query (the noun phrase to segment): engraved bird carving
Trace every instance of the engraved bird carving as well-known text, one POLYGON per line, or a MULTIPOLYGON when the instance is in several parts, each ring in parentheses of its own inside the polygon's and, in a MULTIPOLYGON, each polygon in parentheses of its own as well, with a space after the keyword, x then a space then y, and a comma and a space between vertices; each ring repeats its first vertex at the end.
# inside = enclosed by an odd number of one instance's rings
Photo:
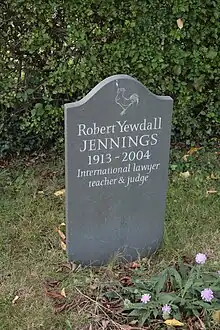
POLYGON ((139 96, 135 93, 133 94, 128 98, 125 97, 124 94, 126 90, 125 88, 118 88, 117 90, 117 94, 115 98, 115 102, 123 109, 121 113, 120 112, 121 116, 125 114, 126 110, 133 104, 135 103, 138 104, 139 102, 139 96))

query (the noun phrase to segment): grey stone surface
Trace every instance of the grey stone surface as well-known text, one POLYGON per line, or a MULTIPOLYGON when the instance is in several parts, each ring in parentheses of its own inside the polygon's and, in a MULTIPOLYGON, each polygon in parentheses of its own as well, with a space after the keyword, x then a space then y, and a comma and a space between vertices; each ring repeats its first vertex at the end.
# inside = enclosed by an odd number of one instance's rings
POLYGON ((168 172, 171 120, 173 101, 170 97, 154 95, 143 85, 132 77, 125 75, 116 75, 108 78, 101 82, 89 93, 82 100, 65 105, 65 139, 66 161, 66 211, 67 233, 67 251, 69 260, 79 261, 83 264, 104 264, 112 257, 120 252, 128 261, 136 259, 138 255, 144 256, 153 253, 160 245, 163 238, 168 172))

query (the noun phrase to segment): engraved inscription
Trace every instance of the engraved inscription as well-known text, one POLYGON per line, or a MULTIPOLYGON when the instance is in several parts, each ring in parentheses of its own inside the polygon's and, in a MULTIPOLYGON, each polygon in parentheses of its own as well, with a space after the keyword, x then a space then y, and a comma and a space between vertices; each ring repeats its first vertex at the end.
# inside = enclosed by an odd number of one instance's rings
POLYGON ((89 188, 102 187, 114 185, 121 185, 127 188, 134 184, 140 186, 147 184, 149 176, 155 174, 160 167, 160 163, 152 163, 151 158, 153 149, 159 142, 162 125, 162 117, 154 117, 149 121, 146 117, 140 122, 130 124, 127 120, 117 121, 111 125, 101 126, 95 122, 90 125, 82 123, 77 124, 78 137, 82 138, 80 142, 79 154, 87 153, 87 163, 89 169, 78 168, 76 174, 77 178, 87 182, 89 188))

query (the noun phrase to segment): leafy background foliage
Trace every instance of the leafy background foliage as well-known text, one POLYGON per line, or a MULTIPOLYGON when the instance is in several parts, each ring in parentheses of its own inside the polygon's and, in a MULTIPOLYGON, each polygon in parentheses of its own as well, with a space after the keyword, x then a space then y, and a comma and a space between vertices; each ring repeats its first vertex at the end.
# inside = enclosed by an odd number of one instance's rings
POLYGON ((56 0, 3 0, 0 6, 0 88, 1 140, 0 149, 3 154, 25 151, 31 151, 41 148, 53 146, 63 146, 63 104, 81 98, 101 80, 112 74, 124 73, 134 76, 144 84, 153 92, 160 95, 169 95, 174 98, 173 141, 181 141, 189 143, 207 143, 212 138, 216 138, 220 128, 220 105, 219 94, 220 84, 219 71, 220 57, 219 53, 220 35, 220 2, 212 0, 153 0, 148 1, 138 0, 117 1, 113 0, 68 0, 64 1, 56 0), (177 25, 177 18, 182 18, 183 28, 179 29, 177 25))

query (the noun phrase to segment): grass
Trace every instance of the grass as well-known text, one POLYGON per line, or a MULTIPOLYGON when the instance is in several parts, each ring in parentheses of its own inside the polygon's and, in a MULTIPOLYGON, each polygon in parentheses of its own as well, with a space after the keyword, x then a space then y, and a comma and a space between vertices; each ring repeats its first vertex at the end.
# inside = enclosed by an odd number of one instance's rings
MULTIPOLYGON (((123 323, 123 319, 119 316, 114 317, 114 323, 105 309, 105 302, 100 294, 110 287, 119 285, 121 277, 132 274, 132 270, 125 265, 120 267, 115 263, 111 263, 105 267, 97 268, 78 268, 72 270, 68 268, 65 252, 61 249, 58 235, 54 229, 64 221, 64 198, 55 196, 54 192, 64 187, 64 165, 61 159, 39 160, 33 159, 24 161, 18 160, 2 166, 0 180, 2 187, 3 194, 0 201, 0 241, 1 247, 0 270, 0 317, 2 330, 29 330, 40 329, 55 330, 110 329, 117 328, 117 323, 123 323), (64 301, 55 299, 54 292, 60 292, 64 287, 67 296, 64 301), (60 311, 65 304, 65 311, 60 311), (17 296, 17 301, 12 301, 17 296)), ((207 253, 210 262, 216 269, 220 269, 220 221, 219 184, 220 172, 218 154, 214 152, 197 151, 185 161, 182 160, 183 152, 172 151, 171 159, 164 240, 164 247, 150 258, 142 261, 145 265, 146 275, 157 271, 173 261, 179 256, 187 256, 191 257, 200 252, 207 253), (180 172, 189 171, 190 175, 187 179, 181 177, 180 172), (216 189, 217 193, 206 193, 216 189)))

